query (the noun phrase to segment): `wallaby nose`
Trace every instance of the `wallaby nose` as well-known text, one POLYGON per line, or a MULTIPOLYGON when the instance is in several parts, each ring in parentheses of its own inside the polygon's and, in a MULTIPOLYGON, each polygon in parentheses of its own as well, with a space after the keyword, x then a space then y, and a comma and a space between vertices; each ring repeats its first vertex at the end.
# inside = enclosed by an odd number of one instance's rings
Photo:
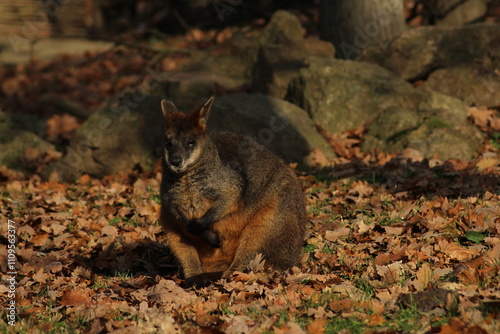
POLYGON ((169 158, 169 161, 172 166, 179 167, 182 163, 182 157, 178 156, 173 156, 169 158))

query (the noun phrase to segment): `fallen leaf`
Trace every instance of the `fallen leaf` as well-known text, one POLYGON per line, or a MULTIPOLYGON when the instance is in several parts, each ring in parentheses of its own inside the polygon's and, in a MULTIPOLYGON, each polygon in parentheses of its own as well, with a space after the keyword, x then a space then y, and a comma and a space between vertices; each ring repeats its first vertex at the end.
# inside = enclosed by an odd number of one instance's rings
POLYGON ((351 231, 350 228, 344 227, 342 228, 338 228, 332 231, 326 231, 325 234, 325 239, 331 241, 335 241, 341 237, 345 237, 349 236, 351 231))
POLYGON ((432 270, 430 264, 426 262, 425 261, 419 269, 416 275, 416 279, 420 284, 421 289, 425 289, 431 281, 432 277, 432 270))
POLYGON ((387 265, 381 266, 376 266, 377 273, 382 277, 382 281, 387 283, 391 283, 399 281, 404 274, 404 268, 401 261, 397 261, 395 262, 387 265))
POLYGON ((54 261, 56 262, 52 262, 46 265, 45 268, 46 272, 54 273, 58 272, 63 269, 63 264, 59 261, 54 261))
POLYGON ((49 234, 45 233, 41 234, 40 234, 33 236, 30 240, 30 241, 33 245, 38 247, 42 246, 46 244, 49 237, 49 234))
POLYGON ((76 306, 81 305, 90 306, 92 303, 92 299, 90 295, 91 291, 90 289, 76 289, 74 290, 70 290, 66 291, 62 297, 61 301, 61 305, 68 306, 76 306))
POLYGON ((89 175, 88 174, 84 174, 80 176, 77 182, 78 184, 83 185, 88 185, 90 183, 91 179, 89 175))
POLYGON ((48 141, 55 141, 60 138, 68 140, 72 138, 75 132, 80 126, 78 119, 74 116, 73 116, 66 113, 61 115, 56 114, 46 120, 47 128, 46 132, 48 141))
POLYGON ((500 160, 499 160, 495 158, 484 158, 479 161, 476 164, 477 169, 481 172, 489 168, 494 167, 500 164, 500 160))
POLYGON ((163 279, 150 289, 148 294, 148 298, 152 301, 160 303, 171 303, 180 306, 185 306, 196 300, 196 296, 187 292, 183 289, 177 285, 176 285, 174 281, 163 279))
POLYGON ((326 318, 316 318, 308 324, 307 329, 307 333, 316 334, 321 334, 325 333, 325 328, 328 321, 328 319, 326 318))

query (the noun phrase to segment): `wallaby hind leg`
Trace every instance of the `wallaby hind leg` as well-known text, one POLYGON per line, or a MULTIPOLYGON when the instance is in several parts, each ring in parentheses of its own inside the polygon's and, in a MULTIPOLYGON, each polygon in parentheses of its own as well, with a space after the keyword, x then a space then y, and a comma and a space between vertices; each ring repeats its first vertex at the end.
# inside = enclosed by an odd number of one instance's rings
POLYGON ((200 260, 196 248, 184 240, 182 235, 174 232, 167 233, 167 243, 169 247, 176 257, 180 263, 185 279, 202 273, 201 261, 200 260))
POLYGON ((258 253, 267 253, 265 250, 265 246, 267 242, 267 238, 271 233, 274 217, 275 219, 277 205, 269 205, 259 210, 255 215, 254 214, 249 223, 242 232, 240 241, 235 253, 234 259, 228 269, 224 271, 223 277, 228 277, 235 271, 240 271, 244 270, 250 261, 253 260, 258 253))
POLYGON ((288 201, 284 200, 278 208, 280 213, 274 223, 277 228, 273 230, 273 233, 268 235, 264 249, 268 252, 264 254, 269 258, 268 263, 277 269, 286 269, 292 267, 297 264, 302 256, 302 251, 304 242, 306 218, 305 217, 305 210, 303 213, 299 206, 290 205, 293 200, 288 201))

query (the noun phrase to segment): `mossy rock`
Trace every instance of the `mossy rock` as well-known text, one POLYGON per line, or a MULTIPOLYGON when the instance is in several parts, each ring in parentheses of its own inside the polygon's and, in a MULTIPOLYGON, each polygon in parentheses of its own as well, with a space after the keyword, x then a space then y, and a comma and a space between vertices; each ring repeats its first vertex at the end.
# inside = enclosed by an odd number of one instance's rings
POLYGON ((375 148, 387 152, 397 152, 407 148, 412 148, 418 150, 427 158, 432 158, 437 155, 441 160, 454 159, 470 159, 482 143, 483 136, 479 130, 467 121, 467 112, 463 102, 455 98, 431 91, 419 105, 418 109, 387 108, 369 126, 362 149, 368 151, 375 148))
POLYGON ((290 82, 286 99, 300 106, 308 112, 313 120, 331 133, 346 131, 358 127, 375 118, 384 110, 390 107, 416 109, 426 94, 417 90, 410 84, 402 79, 396 74, 377 65, 355 61, 310 57, 306 68, 301 69, 299 76, 290 82))
POLYGON ((435 71, 431 74, 424 84, 418 88, 427 91, 434 91, 451 96, 455 97, 463 101, 468 105, 492 107, 500 106, 500 75, 497 69, 484 67, 463 66, 459 67, 448 68, 435 71))
POLYGON ((10 168, 20 170, 24 169, 26 160, 26 151, 31 148, 37 148, 41 153, 56 149, 53 145, 42 138, 45 132, 45 123, 37 117, 32 115, 21 115, 8 113, 0 111, 0 164, 10 168))
POLYGON ((422 124, 422 119, 414 110, 405 108, 391 107, 386 109, 381 113, 379 115, 369 127, 369 131, 365 138, 363 149, 367 151, 375 148, 390 152, 402 151, 408 144, 407 140, 404 138, 411 132, 418 128, 422 124))
POLYGON ((262 39, 263 44, 281 44, 291 42, 298 42, 304 39, 303 29, 297 16, 290 12, 283 10, 278 10, 273 15, 263 34, 262 39))
POLYGON ((129 94, 123 94, 120 99, 120 103, 116 100, 92 114, 89 118, 78 130, 67 148, 67 152, 63 158, 47 167, 42 173, 45 178, 57 177, 63 180, 73 180, 83 173, 98 176, 102 176, 138 167, 146 169, 151 168, 160 156, 163 119, 160 106, 161 97, 155 96, 136 96, 129 94))
POLYGON ((469 66, 475 62, 482 59, 493 50, 499 50, 500 46, 498 42, 500 38, 500 25, 488 23, 479 23, 455 27, 447 27, 425 26, 408 30, 390 43, 383 46, 373 46, 365 48, 357 60, 378 64, 397 73, 404 79, 416 80, 424 78, 437 69, 457 66, 465 64, 469 66))

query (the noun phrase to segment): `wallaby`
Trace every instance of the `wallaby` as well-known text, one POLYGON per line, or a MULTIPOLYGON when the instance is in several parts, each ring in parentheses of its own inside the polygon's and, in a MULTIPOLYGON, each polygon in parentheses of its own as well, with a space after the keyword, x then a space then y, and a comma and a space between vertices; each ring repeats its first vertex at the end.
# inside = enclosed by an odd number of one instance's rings
POLYGON ((165 121, 164 133, 165 141, 162 161, 161 202, 161 222, 167 234, 166 239, 168 246, 180 263, 187 284, 205 285, 221 277, 228 277, 236 270, 244 270, 248 264, 258 253, 262 254, 267 264, 277 269, 290 268, 300 260, 305 232, 306 214, 304 197, 298 180, 293 170, 266 148, 248 137, 228 132, 207 134, 207 121, 213 101, 213 96, 201 107, 186 114, 178 111, 172 102, 165 100, 160 101, 165 121))

